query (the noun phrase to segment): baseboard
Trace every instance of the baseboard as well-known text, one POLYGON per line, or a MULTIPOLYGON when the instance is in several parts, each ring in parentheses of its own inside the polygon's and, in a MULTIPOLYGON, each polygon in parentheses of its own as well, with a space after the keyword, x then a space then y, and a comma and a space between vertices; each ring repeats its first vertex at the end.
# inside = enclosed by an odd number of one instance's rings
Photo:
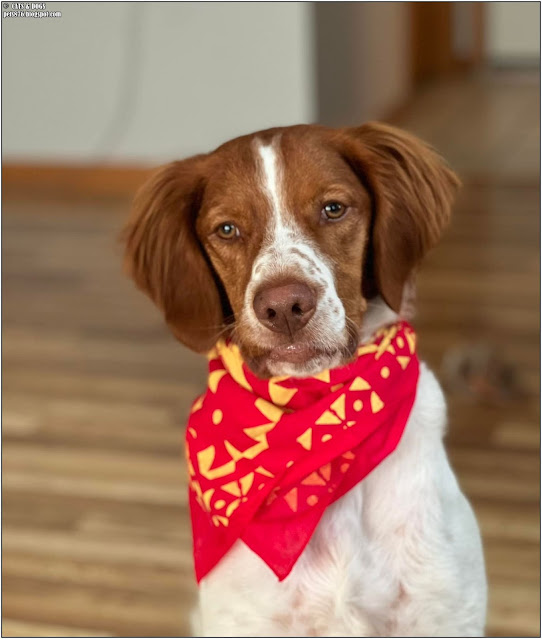
POLYGON ((2 191, 4 195, 32 195, 98 197, 110 197, 131 198, 139 187, 152 172, 152 168, 137 166, 78 165, 74 166, 43 164, 27 164, 3 163, 2 168, 2 191))

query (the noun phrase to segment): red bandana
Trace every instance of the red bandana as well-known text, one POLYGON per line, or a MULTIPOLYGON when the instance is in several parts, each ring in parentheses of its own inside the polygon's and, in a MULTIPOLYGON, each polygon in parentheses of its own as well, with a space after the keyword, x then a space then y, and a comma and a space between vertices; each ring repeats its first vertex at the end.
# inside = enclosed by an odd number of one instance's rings
POLYGON ((216 565, 238 539, 242 539, 282 580, 287 576, 307 544, 326 508, 358 483, 395 449, 402 435, 416 395, 419 365, 415 351, 416 335, 406 322, 400 322, 376 333, 373 341, 360 347, 355 361, 343 367, 323 372, 311 378, 276 377, 266 380, 259 379, 244 365, 236 345, 219 342, 210 355, 208 390, 193 404, 187 430, 186 442, 190 485, 190 504, 193 534, 195 569, 198 582, 216 565))

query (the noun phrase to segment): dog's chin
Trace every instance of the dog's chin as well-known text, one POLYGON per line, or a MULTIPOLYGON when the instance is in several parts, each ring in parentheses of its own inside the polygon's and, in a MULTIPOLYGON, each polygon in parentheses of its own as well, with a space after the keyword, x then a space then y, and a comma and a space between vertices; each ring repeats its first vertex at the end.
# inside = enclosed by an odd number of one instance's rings
POLYGON ((355 346, 338 346, 334 349, 320 349, 315 345, 309 342, 296 342, 289 344, 276 346, 256 355, 250 353, 250 349, 245 350, 241 345, 241 351, 248 366, 258 377, 265 378, 280 376, 288 376, 301 378, 313 376, 325 370, 335 368, 347 363, 351 360, 355 351, 355 346))

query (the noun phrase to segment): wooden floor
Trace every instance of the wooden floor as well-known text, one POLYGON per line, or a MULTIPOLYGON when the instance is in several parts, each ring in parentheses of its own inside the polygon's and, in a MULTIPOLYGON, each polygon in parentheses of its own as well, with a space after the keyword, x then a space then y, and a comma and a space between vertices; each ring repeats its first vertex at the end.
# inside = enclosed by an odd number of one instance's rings
MULTIPOLYGON (((103 201, 35 200, 20 194, 3 203, 3 428, 3 636, 178 636, 188 633, 187 615, 194 597, 183 451, 183 422, 191 399, 204 387, 205 362, 178 346, 166 331, 156 310, 122 278, 115 236, 126 210, 124 202, 103 201)), ((495 345, 500 356, 514 366, 519 392, 509 398, 485 399, 458 390, 449 392, 450 416, 449 451, 462 487, 471 499, 482 527, 490 585, 489 636, 539 636, 539 421, 539 283, 538 85, 530 77, 505 77, 453 83, 426 90, 402 118, 403 124, 434 142, 462 174, 466 185, 457 207, 454 223, 441 246, 431 255, 420 278, 418 326, 423 354, 438 372, 445 353, 458 346, 471 353, 476 344, 495 345)))

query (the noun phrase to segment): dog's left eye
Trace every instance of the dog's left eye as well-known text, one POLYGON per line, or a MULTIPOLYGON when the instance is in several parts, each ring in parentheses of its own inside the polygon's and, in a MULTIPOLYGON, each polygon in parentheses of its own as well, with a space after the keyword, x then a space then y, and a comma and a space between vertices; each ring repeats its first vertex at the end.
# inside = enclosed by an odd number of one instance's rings
POLYGON ((218 226, 216 230, 217 235, 222 239, 229 240, 239 237, 239 230, 233 223, 227 222, 218 226))
POLYGON ((344 215, 346 211, 346 207, 338 202, 329 202, 323 207, 322 211, 322 215, 326 218, 331 220, 335 220, 340 218, 344 215))

